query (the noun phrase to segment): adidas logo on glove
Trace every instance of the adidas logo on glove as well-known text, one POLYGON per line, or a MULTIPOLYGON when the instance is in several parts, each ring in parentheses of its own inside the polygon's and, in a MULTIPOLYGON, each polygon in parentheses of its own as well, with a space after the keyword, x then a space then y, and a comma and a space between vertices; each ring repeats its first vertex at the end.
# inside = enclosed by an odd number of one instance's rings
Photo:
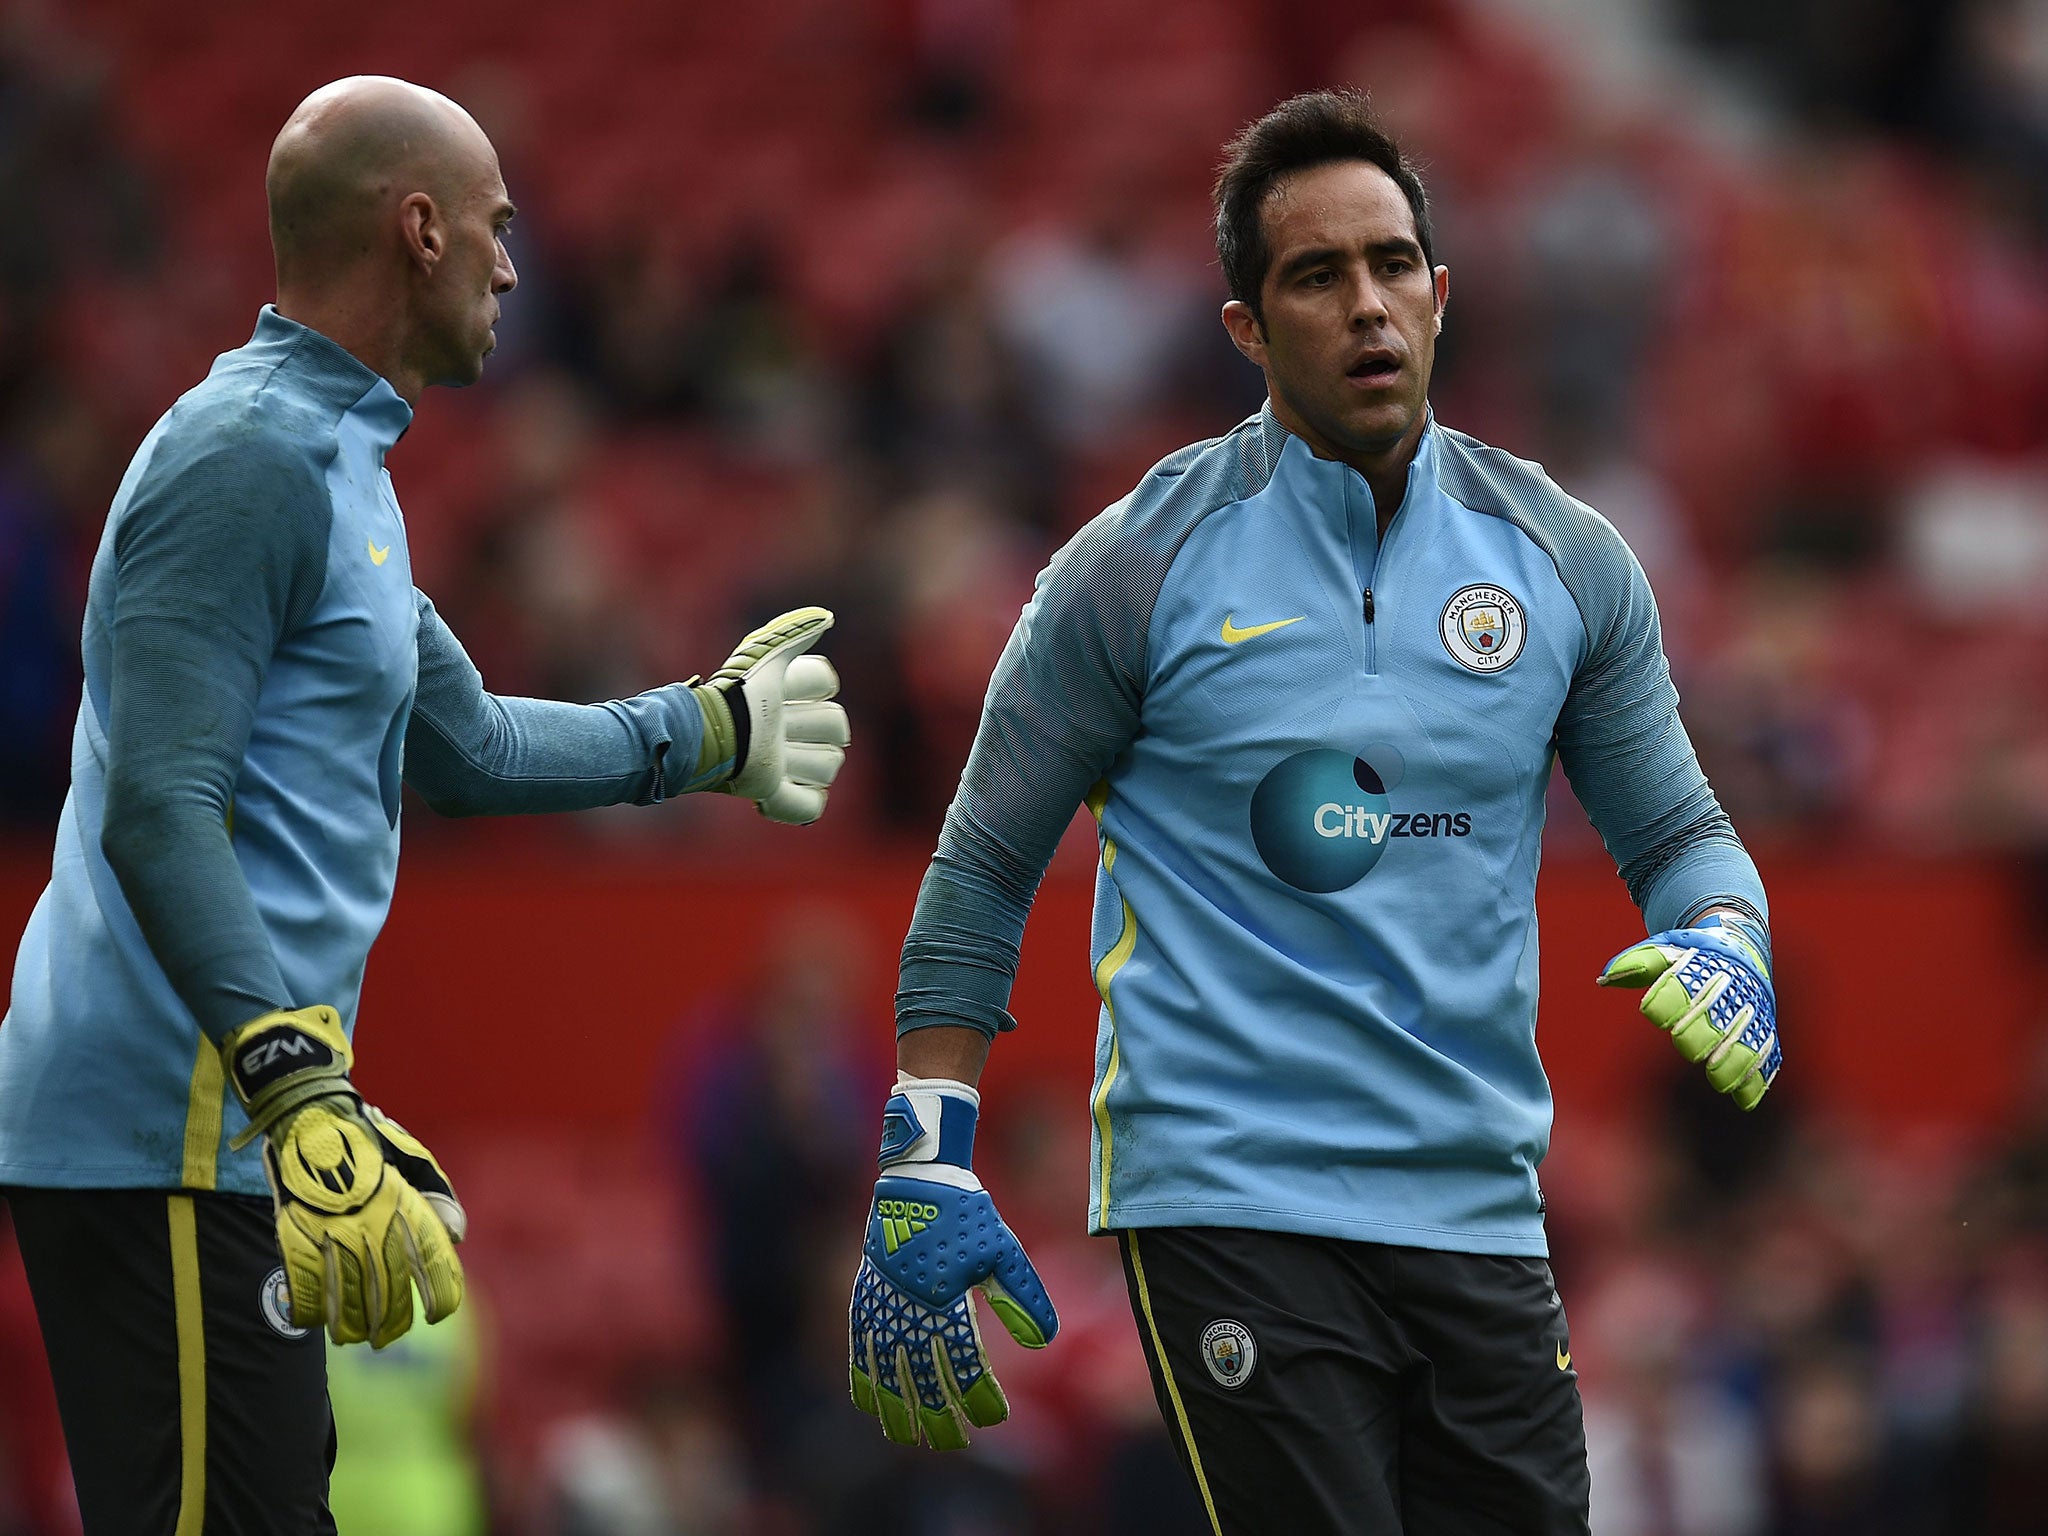
POLYGON ((899 1247, 939 1218, 940 1213, 937 1205, 896 1199, 877 1199, 876 1214, 880 1218, 886 1252, 893 1254, 899 1247))

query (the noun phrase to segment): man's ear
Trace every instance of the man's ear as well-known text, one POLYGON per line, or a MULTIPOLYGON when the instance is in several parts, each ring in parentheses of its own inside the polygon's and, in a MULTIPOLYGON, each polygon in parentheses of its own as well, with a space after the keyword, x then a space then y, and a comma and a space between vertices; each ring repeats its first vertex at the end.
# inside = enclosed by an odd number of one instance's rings
POLYGON ((1444 313, 1448 303, 1450 288, 1450 276, 1448 267, 1440 265, 1435 268, 1432 274, 1433 286, 1435 297, 1435 330, 1440 334, 1442 328, 1444 313))
POLYGON ((1263 369, 1266 346, 1265 335, 1262 324, 1249 305, 1233 298, 1222 307, 1221 320, 1234 345, 1249 360, 1263 369))
POLYGON ((430 196, 422 191, 405 196, 400 205, 401 234, 409 259, 429 273, 445 253, 445 243, 437 208, 430 196))

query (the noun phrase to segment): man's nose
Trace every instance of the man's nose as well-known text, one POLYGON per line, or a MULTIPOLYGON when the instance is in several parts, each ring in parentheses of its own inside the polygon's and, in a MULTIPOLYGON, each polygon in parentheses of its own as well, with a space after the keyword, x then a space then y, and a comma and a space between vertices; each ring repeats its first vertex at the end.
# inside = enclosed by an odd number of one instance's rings
POLYGON ((1362 276, 1352 285, 1350 326, 1354 329, 1365 329, 1385 323, 1390 316, 1378 285, 1368 276, 1362 276))
POLYGON ((502 256, 493 274, 492 291, 497 294, 507 293, 516 288, 519 280, 515 267, 509 256, 502 256))

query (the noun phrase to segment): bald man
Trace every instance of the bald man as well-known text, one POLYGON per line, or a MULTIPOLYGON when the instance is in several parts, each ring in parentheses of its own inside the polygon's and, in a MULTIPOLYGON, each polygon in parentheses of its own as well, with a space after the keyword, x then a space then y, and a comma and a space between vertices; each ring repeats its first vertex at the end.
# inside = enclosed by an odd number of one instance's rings
POLYGON ((754 632, 713 676, 590 707, 493 695, 411 576, 405 529, 385 461, 428 385, 476 382, 516 274, 503 240, 513 213, 489 139, 446 97, 394 79, 352 78, 322 88, 295 110, 275 143, 267 177, 278 301, 146 437, 121 482, 91 574, 83 642, 85 684, 50 882, 22 938, 0 1050, 0 1171, 49 1354, 87 1533, 331 1532, 325 1491, 333 1450, 320 1332, 382 1347, 413 1323, 415 1289, 430 1322, 459 1306, 464 1213, 429 1151, 351 1087, 354 1016, 368 952, 387 912, 397 862, 401 779, 445 815, 569 810, 713 789, 752 800, 769 819, 802 824, 820 816, 848 736, 830 664, 806 652, 832 621, 824 609, 796 609, 754 632))

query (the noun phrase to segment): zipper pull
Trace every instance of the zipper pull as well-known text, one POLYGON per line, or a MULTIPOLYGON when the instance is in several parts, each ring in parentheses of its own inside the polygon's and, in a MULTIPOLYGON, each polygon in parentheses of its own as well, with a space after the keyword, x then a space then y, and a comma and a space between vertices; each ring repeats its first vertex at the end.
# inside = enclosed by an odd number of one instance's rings
POLYGON ((1364 622, 1369 625, 1374 622, 1375 608, 1373 590, 1368 586, 1363 593, 1363 610, 1364 622))

